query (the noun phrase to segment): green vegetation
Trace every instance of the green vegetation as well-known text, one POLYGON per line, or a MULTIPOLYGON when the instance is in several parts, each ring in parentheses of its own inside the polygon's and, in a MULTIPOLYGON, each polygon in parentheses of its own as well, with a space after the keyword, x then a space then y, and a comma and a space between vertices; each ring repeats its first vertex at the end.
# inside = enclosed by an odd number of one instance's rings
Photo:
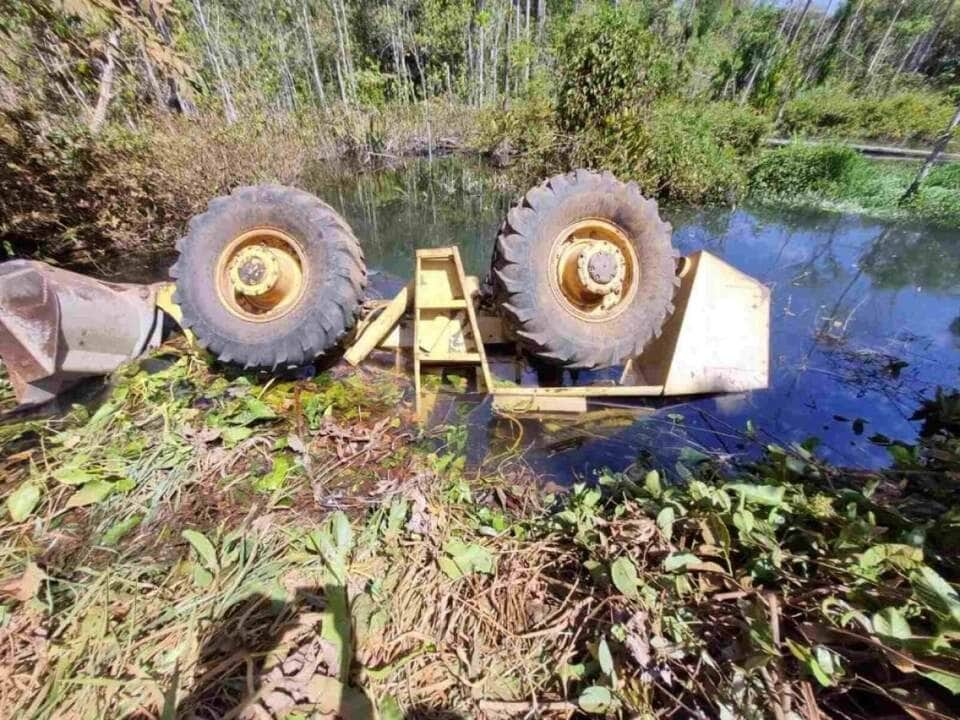
POLYGON ((926 90, 904 90, 874 97, 859 97, 848 87, 826 85, 805 92, 785 104, 781 119, 781 131, 787 135, 826 136, 856 140, 875 140, 888 142, 932 144, 948 125, 955 108, 944 95, 926 90))
POLYGON ((687 450, 669 475, 638 465, 619 475, 598 471, 595 486, 575 485, 561 496, 542 496, 534 480, 503 451, 472 469, 465 464, 466 430, 461 424, 412 433, 393 377, 365 371, 363 377, 268 381, 245 375, 218 377, 202 358, 167 346, 157 356, 121 369, 104 399, 56 419, 3 424, 0 596, 0 695, 10 716, 29 718, 173 717, 368 718, 431 717, 442 711, 478 718, 521 716, 536 705, 544 715, 651 716, 665 708, 690 707, 714 717, 768 717, 822 713, 856 718, 923 712, 956 715, 960 680, 956 475, 960 467, 960 396, 944 393, 921 409, 925 439, 917 446, 891 445, 895 468, 883 473, 848 472, 824 466, 807 446, 768 447, 759 463, 734 469, 687 450))
MULTIPOLYGON (((0 7, 0 161, 0 244, 5 254, 43 256, 74 264, 96 264, 104 253, 147 245, 166 253, 186 220, 206 199, 244 183, 271 180, 297 184, 307 167, 346 161, 362 165, 455 150, 483 153, 511 169, 510 181, 519 188, 570 166, 609 167, 640 182, 646 192, 684 202, 736 202, 744 196, 765 135, 776 134, 930 144, 947 126, 960 84, 960 6, 945 0, 841 2, 826 15, 819 3, 758 3, 741 0, 530 1, 498 0, 281 1, 180 0, 148 7, 107 0, 71 2, 7 0, 0 7)), ((903 212, 950 220, 948 195, 931 183, 903 212)), ((892 198, 880 205, 860 204, 868 212, 891 213, 892 198)), ((882 182, 899 187, 899 174, 882 182)))
POLYGON ((898 203, 917 171, 916 164, 900 162, 879 162, 868 159, 847 147, 831 145, 811 145, 795 144, 765 153, 750 172, 750 189, 752 196, 764 201, 800 205, 826 206, 845 211, 862 212, 883 217, 897 217, 908 214, 951 223, 960 222, 960 164, 941 165, 932 171, 916 195, 905 206, 898 203))

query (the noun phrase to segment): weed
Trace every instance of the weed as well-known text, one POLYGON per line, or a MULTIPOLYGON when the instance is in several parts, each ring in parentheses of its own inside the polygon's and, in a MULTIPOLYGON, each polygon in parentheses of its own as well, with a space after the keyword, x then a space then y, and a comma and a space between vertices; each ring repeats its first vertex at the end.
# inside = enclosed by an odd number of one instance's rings
POLYGON ((846 146, 794 144, 764 153, 750 171, 750 192, 756 198, 790 204, 822 206, 847 212, 863 212, 882 217, 912 216, 953 223, 960 220, 960 172, 954 164, 940 166, 931 173, 907 206, 900 206, 900 199, 919 168, 913 163, 869 160, 846 146))
POLYGON ((869 97, 855 95, 849 87, 834 85, 825 85, 800 94, 785 105, 781 122, 782 129, 788 134, 793 134, 902 142, 933 142, 948 125, 955 106, 946 95, 930 90, 901 91, 869 97))
POLYGON ((890 448, 898 467, 882 474, 849 473, 820 464, 807 446, 770 447, 760 462, 733 472, 692 451, 681 455, 683 484, 671 484, 659 471, 637 467, 547 498, 517 476, 465 471, 466 430, 460 425, 440 429, 443 445, 437 452, 415 451, 376 382, 350 383, 332 376, 260 386, 255 375, 216 379, 202 360, 185 354, 151 373, 134 364, 121 371, 104 406, 34 425, 38 443, 4 459, 7 514, 0 554, 0 697, 10 714, 29 718, 126 716, 281 717, 314 712, 362 717, 396 708, 441 707, 472 718, 529 712, 534 705, 549 717, 576 713, 644 715, 659 707, 688 707, 709 716, 758 717, 780 714, 786 697, 837 716, 902 715, 920 696, 951 716, 960 686, 955 630, 960 614, 953 548, 960 533, 947 482, 960 454, 953 394, 943 393, 922 409, 926 438, 919 446, 890 448), (360 471, 388 488, 352 517, 323 509, 346 502, 342 481, 360 471), (105 485, 111 494, 73 502, 78 493, 105 485), (233 427, 250 431, 232 447, 223 433, 233 427), (307 419, 305 398, 316 400, 316 427, 307 419), (242 477, 244 504, 229 504, 242 477), (312 497, 296 485, 319 482, 312 497), (280 492, 290 502, 264 504, 280 492))

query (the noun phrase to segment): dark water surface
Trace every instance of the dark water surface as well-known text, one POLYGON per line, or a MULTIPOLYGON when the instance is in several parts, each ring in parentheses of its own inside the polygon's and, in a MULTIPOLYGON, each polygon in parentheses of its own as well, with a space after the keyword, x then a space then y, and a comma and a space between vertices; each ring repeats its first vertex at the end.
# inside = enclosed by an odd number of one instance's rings
MULTIPOLYGON (((839 214, 753 207, 732 210, 665 207, 661 213, 674 224, 674 243, 684 254, 705 248, 772 287, 772 382, 769 390, 728 396, 660 401, 655 412, 637 410, 631 415, 609 410, 578 424, 524 421, 519 446, 527 449, 527 458, 541 470, 564 477, 603 465, 619 469, 648 453, 664 461, 688 445, 736 456, 756 450, 759 442, 792 443, 818 437, 818 455, 838 463, 874 468, 889 463, 885 440, 913 441, 920 424, 909 420, 921 401, 932 396, 937 386, 956 387, 960 378, 960 230, 908 224, 890 224, 839 214)), ((400 169, 356 176, 334 183, 320 181, 308 187, 343 212, 364 244, 369 267, 380 273, 374 283, 389 292, 412 274, 414 248, 457 244, 469 273, 486 273, 493 241, 514 194, 501 189, 493 176, 478 165, 457 159, 412 163, 400 169)), ((517 424, 492 418, 485 403, 470 412, 470 440, 472 453, 496 452, 517 442, 517 424)))

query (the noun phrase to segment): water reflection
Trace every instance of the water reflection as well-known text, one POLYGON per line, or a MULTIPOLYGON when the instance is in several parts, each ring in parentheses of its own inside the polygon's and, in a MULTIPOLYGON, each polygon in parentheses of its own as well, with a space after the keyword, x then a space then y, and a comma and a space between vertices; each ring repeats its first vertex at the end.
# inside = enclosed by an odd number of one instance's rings
POLYGON ((348 219, 357 237, 361 238, 370 268, 402 277, 408 277, 412 270, 412 259, 415 248, 458 245, 467 273, 484 274, 489 266, 491 242, 506 215, 513 195, 498 188, 495 178, 483 164, 460 159, 446 159, 432 162, 414 162, 397 169, 349 176, 338 181, 325 174, 305 179, 306 187, 330 203, 348 219))
MULTIPOLYGON (((704 247, 772 287, 772 389, 736 396, 669 400, 641 404, 657 411, 604 426, 600 432, 555 431, 550 424, 523 422, 522 445, 528 449, 528 460, 562 478, 603 464, 621 468, 648 450, 665 459, 689 444, 736 456, 756 447, 746 428, 750 420, 759 440, 786 443, 819 437, 819 452, 832 460, 868 466, 884 465, 887 451, 869 438, 879 436, 910 441, 916 436, 917 424, 909 419, 921 400, 932 395, 937 385, 956 386, 960 367, 960 231, 933 227, 893 225, 837 214, 755 207, 734 210, 667 207, 662 211, 675 227, 674 241, 684 254, 704 247)), ((345 214, 364 243, 369 266, 401 279, 411 275, 414 248, 458 244, 470 273, 485 274, 495 234, 515 194, 499 188, 497 178, 478 163, 450 159, 350 178, 338 183, 320 182, 310 188, 345 214)), ((483 404, 474 411, 470 437, 476 453, 516 441, 517 426, 498 424, 483 404)))

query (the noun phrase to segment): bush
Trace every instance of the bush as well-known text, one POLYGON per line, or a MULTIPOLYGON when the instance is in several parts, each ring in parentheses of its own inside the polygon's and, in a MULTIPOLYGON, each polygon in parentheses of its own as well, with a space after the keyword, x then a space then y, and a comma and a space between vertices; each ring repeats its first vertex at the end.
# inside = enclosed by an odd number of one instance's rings
POLYGON ((936 187, 960 191, 960 161, 938 166, 933 169, 925 180, 923 187, 936 187))
POLYGON ((166 116, 143 122, 137 132, 109 125, 100 136, 93 136, 81 126, 53 126, 48 118, 10 111, 0 114, 0 248, 0 256, 39 257, 86 269, 106 261, 108 266, 132 251, 170 253, 189 216, 203 210, 211 198, 228 193, 238 185, 262 182, 298 183, 308 168, 330 167, 317 161, 352 158, 366 163, 374 152, 398 156, 423 152, 429 135, 434 147, 475 143, 474 114, 450 103, 432 102, 425 106, 387 106, 381 109, 331 107, 313 116, 247 117, 230 127, 210 116, 191 118, 166 116), (431 136, 426 129, 427 117, 431 124, 431 136))
POLYGON ((644 3, 625 2, 615 7, 591 7, 571 18, 559 40, 557 64, 560 73, 557 104, 560 126, 569 133, 604 125, 610 118, 623 110, 646 106, 683 84, 679 61, 659 36, 650 30, 649 11, 644 3))
POLYGON ((761 195, 786 196, 803 193, 835 190, 848 183, 867 161, 854 150, 845 146, 793 144, 765 153, 750 171, 749 184, 750 190, 761 195))
POLYGON ((699 104, 691 108, 709 133, 721 144, 728 145, 741 154, 749 154, 756 151, 765 137, 772 131, 772 123, 768 118, 752 110, 731 102, 714 102, 716 103, 699 104))
POLYGON ((755 151, 766 132, 767 122, 750 111, 731 104, 687 104, 677 101, 659 102, 647 111, 625 111, 612 118, 606 132, 589 134, 577 152, 587 164, 611 168, 625 177, 636 178, 647 194, 694 202, 715 201, 735 203, 746 189, 746 158, 755 151))
POLYGON ((240 184, 268 180, 291 183, 302 169, 304 144, 289 128, 253 121, 224 128, 219 122, 192 121, 181 118, 145 125, 136 132, 112 127, 96 137, 79 125, 51 129, 35 119, 14 118, 0 142, 0 180, 5 190, 0 199, 0 241, 7 255, 40 257, 68 263, 76 267, 90 267, 134 250, 169 253, 187 218, 206 206, 207 200, 240 184))
POLYGON ((900 142, 918 141, 931 142, 941 133, 950 121, 954 108, 949 99, 943 94, 927 90, 899 91, 883 97, 858 97, 846 86, 821 86, 802 94, 785 104, 780 127, 785 133, 814 136, 830 136, 900 142))
POLYGON ((484 112, 480 118, 479 145, 483 152, 490 157, 496 165, 503 166, 516 162, 530 175, 544 176, 549 174, 557 164, 558 157, 561 152, 556 112, 552 102, 546 95, 537 94, 516 102, 505 110, 491 109, 484 112))
POLYGON ((918 214, 924 217, 937 220, 960 222, 960 187, 947 187, 925 183, 911 200, 910 206, 918 214))

